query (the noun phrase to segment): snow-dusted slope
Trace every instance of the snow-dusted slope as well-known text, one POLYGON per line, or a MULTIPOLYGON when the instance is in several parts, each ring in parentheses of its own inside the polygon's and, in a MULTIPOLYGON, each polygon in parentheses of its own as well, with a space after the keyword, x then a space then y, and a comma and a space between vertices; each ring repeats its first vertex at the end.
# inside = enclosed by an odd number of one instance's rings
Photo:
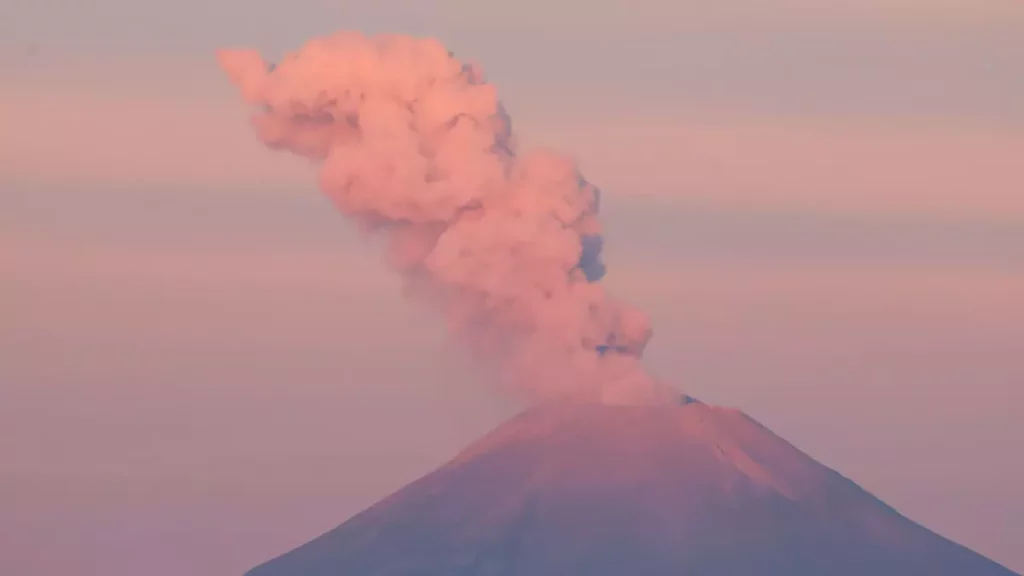
POLYGON ((248 576, 683 576, 1014 576, 1010 571, 913 523, 832 470, 825 468, 742 413, 690 401, 677 407, 613 407, 583 404, 554 405, 527 411, 492 432, 440 469, 415 482, 312 542, 252 570, 248 576))

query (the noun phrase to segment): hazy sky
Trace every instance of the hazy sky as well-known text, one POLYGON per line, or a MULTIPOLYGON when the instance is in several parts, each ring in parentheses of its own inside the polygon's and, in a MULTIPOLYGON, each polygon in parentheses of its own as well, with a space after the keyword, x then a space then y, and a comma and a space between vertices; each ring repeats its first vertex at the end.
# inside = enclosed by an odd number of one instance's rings
POLYGON ((183 0, 159 3, 122 0, 15 0, 0 6, 0 572, 23 576, 235 575, 315 535, 435 466, 517 408, 467 369, 430 312, 406 304, 375 252, 317 193, 302 162, 261 150, 212 55, 218 46, 253 45, 274 59, 311 36, 345 28, 438 36, 463 57, 478 61, 503 93, 523 143, 552 146, 576 155, 587 175, 606 190, 608 284, 654 316, 651 370, 706 401, 740 407, 819 460, 848 476, 912 518, 1015 569, 1024 572, 1024 458, 1020 458, 1024 367, 1024 6, 1019 0, 733 0, 711 3, 686 0, 355 1, 183 0))

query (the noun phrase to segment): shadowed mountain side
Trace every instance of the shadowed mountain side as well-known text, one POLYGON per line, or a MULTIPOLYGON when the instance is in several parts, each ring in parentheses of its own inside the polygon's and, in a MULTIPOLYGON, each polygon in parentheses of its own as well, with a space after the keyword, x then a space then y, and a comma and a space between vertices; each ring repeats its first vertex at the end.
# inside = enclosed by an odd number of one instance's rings
POLYGON ((1015 576, 1010 571, 910 521, 845 478, 818 463, 737 410, 712 407, 688 399, 679 407, 612 407, 593 404, 552 405, 527 411, 496 429, 446 465, 401 490, 324 535, 249 572, 249 576, 623 576, 628 575, 829 576, 1015 576))

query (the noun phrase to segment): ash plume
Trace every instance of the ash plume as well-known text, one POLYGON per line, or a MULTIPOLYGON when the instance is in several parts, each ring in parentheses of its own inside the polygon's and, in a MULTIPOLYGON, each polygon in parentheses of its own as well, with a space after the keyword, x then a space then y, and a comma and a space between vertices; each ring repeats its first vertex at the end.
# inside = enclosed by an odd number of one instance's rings
POLYGON ((597 281, 603 276, 601 227, 597 217, 599 190, 583 178, 572 159, 547 151, 517 152, 510 122, 492 85, 485 82, 478 67, 458 61, 439 41, 401 36, 372 36, 346 32, 314 39, 275 65, 268 65, 255 50, 221 50, 217 55, 221 66, 253 110, 250 120, 263 144, 309 158, 317 168, 319 186, 342 212, 366 230, 387 236, 389 264, 402 276, 408 294, 441 310, 452 333, 467 344, 475 357, 495 365, 502 380, 535 401, 577 396, 609 403, 647 403, 672 397, 642 369, 640 357, 652 334, 647 315, 611 297, 597 281))

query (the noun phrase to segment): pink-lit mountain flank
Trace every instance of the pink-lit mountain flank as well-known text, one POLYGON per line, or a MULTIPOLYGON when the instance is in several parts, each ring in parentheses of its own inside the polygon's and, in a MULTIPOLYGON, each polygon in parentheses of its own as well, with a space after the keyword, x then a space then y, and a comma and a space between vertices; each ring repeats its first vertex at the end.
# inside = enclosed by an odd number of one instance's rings
POLYGON ((737 410, 714 407, 688 400, 678 406, 608 406, 596 404, 560 404, 533 408, 496 429, 447 464, 311 542, 252 570, 248 576, 568 576, 681 576, 1015 576, 1012 572, 912 522, 839 474, 818 463, 737 410))

